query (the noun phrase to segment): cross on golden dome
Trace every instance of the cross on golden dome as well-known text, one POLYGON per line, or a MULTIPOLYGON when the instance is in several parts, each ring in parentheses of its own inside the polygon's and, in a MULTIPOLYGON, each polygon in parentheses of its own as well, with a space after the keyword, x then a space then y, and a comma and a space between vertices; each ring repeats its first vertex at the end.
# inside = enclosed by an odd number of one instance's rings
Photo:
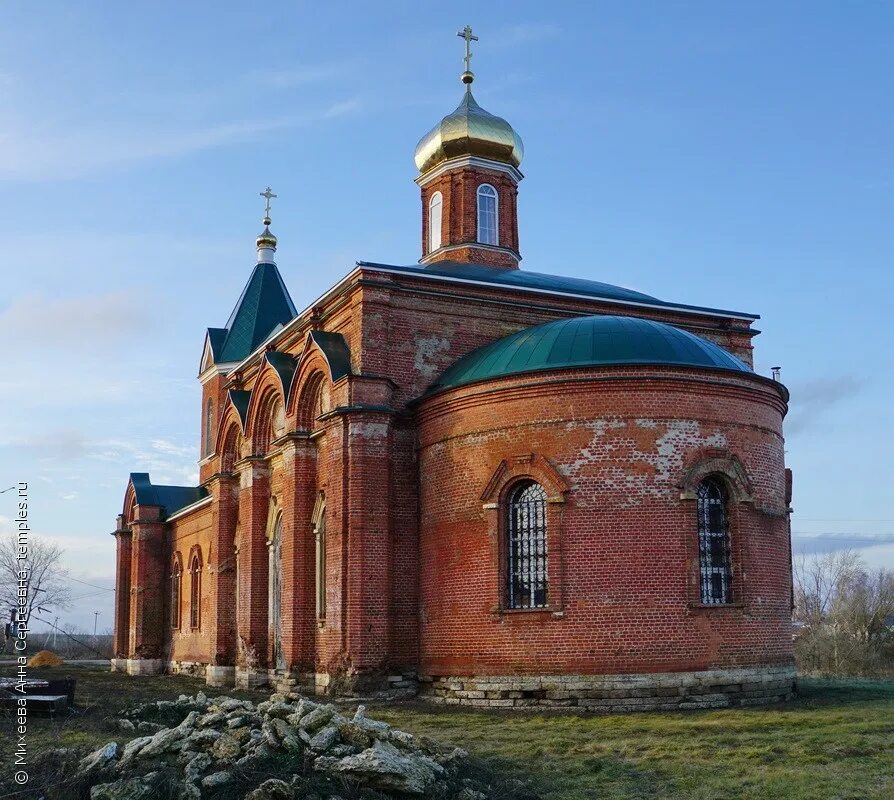
POLYGON ((272 192, 270 186, 267 186, 264 192, 258 193, 266 199, 265 208, 265 216, 264 225, 270 225, 270 219, 271 199, 277 198, 277 195, 272 192))
POLYGON ((462 76, 462 81, 468 85, 473 81, 474 76, 471 70, 471 61, 472 57, 471 46, 471 41, 478 41, 479 37, 473 34, 471 26, 467 25, 461 31, 457 32, 457 36, 464 39, 466 51, 464 58, 465 70, 462 76))

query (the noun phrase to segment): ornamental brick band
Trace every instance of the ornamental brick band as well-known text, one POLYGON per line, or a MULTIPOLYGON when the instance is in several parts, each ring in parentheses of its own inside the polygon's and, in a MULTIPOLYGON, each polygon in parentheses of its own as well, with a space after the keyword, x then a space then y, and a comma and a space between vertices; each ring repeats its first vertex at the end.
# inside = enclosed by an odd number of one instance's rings
POLYGON ((791 666, 766 666, 746 668, 646 674, 602 675, 496 676, 425 677, 421 679, 421 696, 428 701, 443 704, 489 708, 513 708, 572 707, 593 711, 617 713, 633 711, 678 710, 758 705, 789 700, 796 689, 796 669, 791 666))

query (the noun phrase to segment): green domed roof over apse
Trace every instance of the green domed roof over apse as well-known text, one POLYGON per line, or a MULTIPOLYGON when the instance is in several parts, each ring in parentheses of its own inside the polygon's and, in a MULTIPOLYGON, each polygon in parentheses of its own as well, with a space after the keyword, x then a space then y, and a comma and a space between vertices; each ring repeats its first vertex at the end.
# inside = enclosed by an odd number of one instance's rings
POLYGON ((620 316, 588 316, 554 321, 523 330, 482 347, 461 358, 447 369, 429 389, 428 393, 478 381, 534 371, 597 366, 634 365, 667 365, 726 370, 754 374, 746 364, 716 344, 679 328, 652 320, 620 316))

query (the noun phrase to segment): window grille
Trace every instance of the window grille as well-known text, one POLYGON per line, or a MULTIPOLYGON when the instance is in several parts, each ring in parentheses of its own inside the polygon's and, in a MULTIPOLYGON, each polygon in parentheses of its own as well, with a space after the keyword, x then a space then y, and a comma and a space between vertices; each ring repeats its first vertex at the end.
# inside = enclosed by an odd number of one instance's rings
POLYGON ((701 599, 702 604, 725 604, 731 602, 731 573, 728 522, 726 510, 726 492, 721 482, 713 478, 709 478, 702 481, 698 488, 697 500, 701 599))
POLYGON ((171 627, 178 630, 180 626, 181 581, 182 583, 182 570, 179 557, 174 560, 171 577, 171 627))
POLYGON ((191 560, 190 569, 190 622, 191 628, 196 629, 200 627, 200 594, 201 566, 198 554, 195 554, 191 560))
POLYGON ((315 576, 316 614, 318 620, 324 620, 326 616, 326 571, 327 567, 326 560, 325 504, 325 497, 323 492, 319 492, 312 517, 312 524, 315 540, 315 576))
POLYGON ((545 608, 547 604, 547 544, 546 493, 542 486, 533 482, 525 482, 514 489, 509 497, 507 508, 508 515, 507 524, 507 566, 508 608, 515 609, 545 608))
POLYGON ((210 455, 213 451, 212 433, 213 417, 213 404, 211 399, 209 398, 206 405, 204 455, 210 455))
POLYGON ((477 190, 477 215, 478 219, 477 232, 477 239, 481 244, 498 245, 498 206, 497 193, 493 186, 483 183, 477 190))

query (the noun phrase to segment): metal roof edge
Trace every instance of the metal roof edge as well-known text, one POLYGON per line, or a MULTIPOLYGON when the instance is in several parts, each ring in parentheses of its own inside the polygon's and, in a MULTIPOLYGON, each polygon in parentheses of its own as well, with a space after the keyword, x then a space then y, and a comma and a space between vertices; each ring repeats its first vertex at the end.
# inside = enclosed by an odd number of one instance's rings
POLYGON ((544 294, 591 300, 597 299, 609 303, 635 307, 652 308, 658 310, 683 311, 689 313, 697 312, 705 315, 750 320, 760 319, 760 315, 742 312, 681 304, 674 304, 663 301, 656 303, 650 303, 588 295, 543 288, 528 287, 499 283, 492 283, 475 279, 440 275, 424 272, 424 268, 382 264, 375 262, 358 261, 356 265, 382 271, 444 281, 449 281, 531 293, 544 294))
POLYGON ((213 500, 213 496, 209 493, 208 495, 193 503, 183 507, 170 516, 166 517, 165 522, 171 522, 209 503, 213 500))

